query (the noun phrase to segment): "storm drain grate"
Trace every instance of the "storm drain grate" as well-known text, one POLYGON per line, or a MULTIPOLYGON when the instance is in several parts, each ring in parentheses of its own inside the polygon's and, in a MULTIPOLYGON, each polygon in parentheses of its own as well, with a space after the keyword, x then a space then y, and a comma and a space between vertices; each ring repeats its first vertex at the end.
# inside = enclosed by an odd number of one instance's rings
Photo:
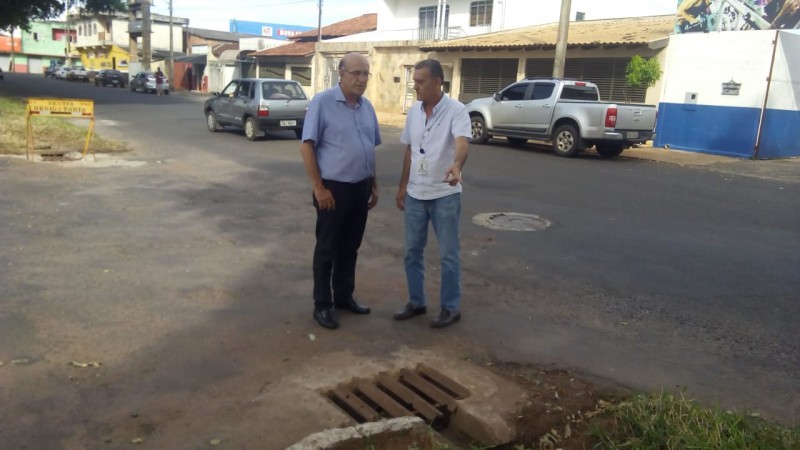
POLYGON ((452 414, 458 410, 457 400, 461 400, 470 396, 469 390, 431 367, 420 365, 415 370, 403 369, 395 373, 382 373, 372 379, 358 379, 346 384, 338 386, 325 394, 329 399, 358 423, 362 423, 407 416, 418 416, 436 428, 446 428, 452 414))

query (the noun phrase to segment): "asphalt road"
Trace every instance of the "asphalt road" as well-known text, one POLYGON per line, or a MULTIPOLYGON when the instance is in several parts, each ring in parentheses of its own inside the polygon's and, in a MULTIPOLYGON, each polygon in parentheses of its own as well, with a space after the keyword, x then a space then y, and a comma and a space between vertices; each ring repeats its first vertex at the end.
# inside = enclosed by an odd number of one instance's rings
MULTIPOLYGON (((398 127, 385 126, 378 156, 380 203, 372 212, 359 262, 356 296, 374 308, 366 318, 343 317, 340 331, 324 331, 311 320, 311 259, 314 217, 298 144, 292 133, 271 135, 259 142, 247 142, 240 131, 207 132, 201 111, 202 95, 156 96, 8 73, 0 86, 1 96, 57 96, 95 99, 100 135, 128 141, 134 150, 120 158, 144 165, 95 168, 0 158, 0 362, 0 448, 93 448, 145 434, 161 448, 172 448, 211 429, 238 437, 241 449, 255 442, 292 442, 302 405, 285 405, 281 411, 247 405, 278 380, 289 378, 322 355, 345 353, 362 358, 385 358, 398 348, 435 352, 459 359, 483 353, 504 360, 574 368, 592 376, 642 390, 680 389, 710 405, 751 410, 783 423, 798 424, 800 396, 800 182, 771 177, 752 162, 737 163, 735 171, 658 163, 632 158, 602 159, 590 154, 566 160, 537 147, 512 148, 501 143, 471 147, 467 168, 462 220, 464 319, 451 329, 431 331, 423 321, 399 324, 390 315, 406 301, 402 266, 402 217, 393 204, 402 155, 398 127), (471 222, 474 215, 492 212, 533 213, 553 223, 548 229, 531 232, 494 231, 471 222), (101 361, 103 371, 70 367, 71 361, 101 361), (290 437, 269 441, 278 429, 290 437)), ((432 311, 437 308, 436 246, 432 244, 428 269, 432 311)))

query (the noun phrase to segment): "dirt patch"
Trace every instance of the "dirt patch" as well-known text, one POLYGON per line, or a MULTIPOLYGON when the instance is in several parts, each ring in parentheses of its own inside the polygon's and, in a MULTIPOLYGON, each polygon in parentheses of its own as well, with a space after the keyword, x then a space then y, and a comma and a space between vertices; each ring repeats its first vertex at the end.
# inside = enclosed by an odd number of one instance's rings
POLYGON ((500 450, 539 449, 557 448, 565 450, 580 450, 593 448, 596 443, 590 436, 591 426, 603 426, 603 421, 610 420, 601 414, 608 405, 615 403, 621 398, 630 394, 626 388, 563 369, 542 366, 494 361, 475 362, 482 364, 500 376, 513 382, 527 391, 530 397, 530 404, 523 409, 518 418, 518 438, 514 443, 499 447, 500 450))

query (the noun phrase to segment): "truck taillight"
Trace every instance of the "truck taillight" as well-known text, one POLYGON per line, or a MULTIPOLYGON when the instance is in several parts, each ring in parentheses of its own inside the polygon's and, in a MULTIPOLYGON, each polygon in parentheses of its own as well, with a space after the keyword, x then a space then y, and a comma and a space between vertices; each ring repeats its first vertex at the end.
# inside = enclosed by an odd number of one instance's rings
POLYGON ((606 112, 605 121, 605 128, 616 128, 617 117, 618 111, 616 107, 609 107, 606 112))
POLYGON ((258 115, 260 117, 265 117, 269 116, 269 107, 266 105, 261 104, 260 106, 259 104, 258 115))

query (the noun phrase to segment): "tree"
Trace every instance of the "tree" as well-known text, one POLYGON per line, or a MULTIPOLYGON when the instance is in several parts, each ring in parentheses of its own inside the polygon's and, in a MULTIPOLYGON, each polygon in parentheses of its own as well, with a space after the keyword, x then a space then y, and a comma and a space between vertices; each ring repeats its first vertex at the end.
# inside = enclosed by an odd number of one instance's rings
POLYGON ((635 54, 626 67, 626 77, 628 85, 638 88, 649 88, 653 86, 658 82, 662 75, 662 71, 660 65, 656 59, 652 58, 644 58, 635 54))
POLYGON ((125 0, 1 0, 0 5, 0 29, 8 29, 21 28, 28 31, 32 20, 45 20, 57 17, 69 8, 78 7, 80 14, 91 14, 108 13, 127 10, 125 0))

